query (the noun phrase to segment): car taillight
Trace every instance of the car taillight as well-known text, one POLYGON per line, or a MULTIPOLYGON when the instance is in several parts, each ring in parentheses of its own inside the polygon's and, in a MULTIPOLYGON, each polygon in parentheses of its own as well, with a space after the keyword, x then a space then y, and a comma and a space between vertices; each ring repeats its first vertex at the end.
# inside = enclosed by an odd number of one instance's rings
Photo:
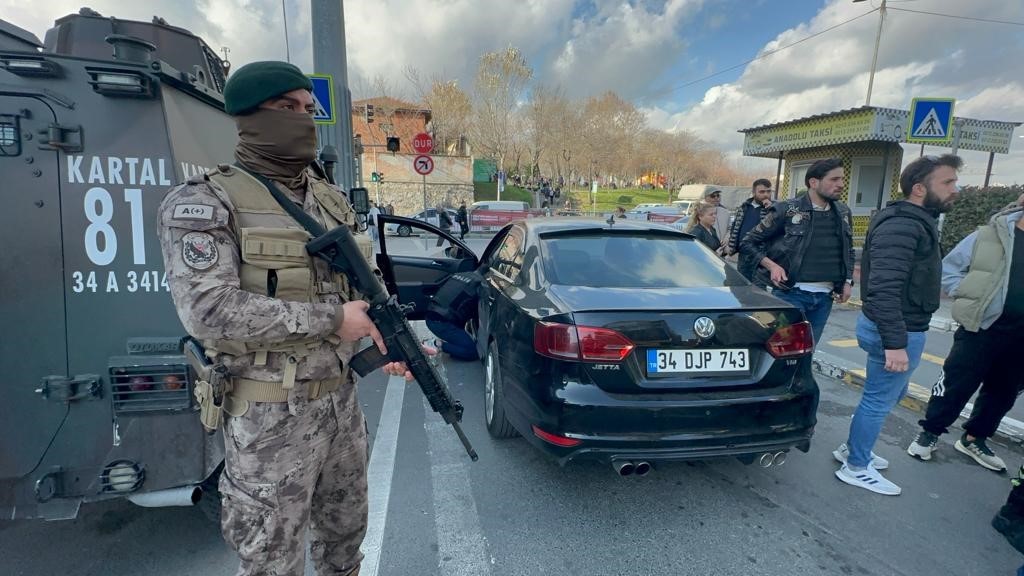
POLYGON ((776 358, 786 358, 800 356, 814 351, 813 334, 810 323, 805 321, 778 328, 766 343, 766 348, 771 355, 776 358))
POLYGON ((566 437, 548 432, 543 430, 534 424, 531 429, 537 437, 551 444, 562 447, 572 447, 581 444, 581 440, 566 437))
POLYGON ((610 329, 545 322, 538 322, 534 331, 534 350, 539 354, 558 359, 598 362, 620 362, 634 349, 634 344, 622 334, 610 329))

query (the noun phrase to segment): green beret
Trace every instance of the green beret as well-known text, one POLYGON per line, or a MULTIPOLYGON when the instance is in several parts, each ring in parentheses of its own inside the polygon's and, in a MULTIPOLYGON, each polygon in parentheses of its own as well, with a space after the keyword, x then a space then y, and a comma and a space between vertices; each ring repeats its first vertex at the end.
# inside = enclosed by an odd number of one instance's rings
POLYGON ((223 92, 226 113, 235 116, 248 112, 267 100, 288 92, 299 89, 312 90, 312 84, 309 78, 297 67, 289 63, 277 61, 263 61, 246 64, 230 75, 223 92))

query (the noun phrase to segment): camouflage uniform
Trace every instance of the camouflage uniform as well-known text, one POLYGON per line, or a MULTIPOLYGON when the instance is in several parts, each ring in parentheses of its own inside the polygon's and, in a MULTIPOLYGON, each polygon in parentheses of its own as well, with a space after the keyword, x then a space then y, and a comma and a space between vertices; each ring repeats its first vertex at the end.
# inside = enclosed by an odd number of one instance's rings
MULTIPOLYGON (((354 383, 343 367, 354 351, 354 343, 339 343, 334 333, 340 323, 341 306, 350 294, 318 291, 313 302, 288 301, 241 289, 242 250, 230 196, 213 180, 210 172, 170 191, 159 210, 159 233, 171 293, 186 330, 199 340, 257 345, 301 340, 305 349, 294 368, 295 385, 287 393, 287 402, 225 402, 224 430, 226 461, 219 487, 223 497, 222 531, 226 540, 241 556, 240 574, 303 575, 306 529, 308 525, 313 559, 318 574, 350 574, 363 558, 359 550, 367 526, 367 437, 354 383), (336 379, 346 374, 339 389, 321 395, 309 384, 326 379, 336 379)), ((280 352, 220 353, 216 357, 228 367, 231 378, 280 383, 288 362, 296 363, 295 356, 280 352)), ((302 208, 327 227, 333 226, 312 194, 307 192, 302 208)), ((313 281, 331 280, 331 275, 324 261, 313 260, 313 281)))

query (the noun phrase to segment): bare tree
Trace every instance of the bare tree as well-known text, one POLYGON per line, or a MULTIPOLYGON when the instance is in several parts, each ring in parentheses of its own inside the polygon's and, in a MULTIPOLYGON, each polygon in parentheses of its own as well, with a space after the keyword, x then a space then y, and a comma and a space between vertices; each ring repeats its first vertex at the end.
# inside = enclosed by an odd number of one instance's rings
POLYGON ((466 153, 461 148, 461 144, 469 132, 472 110, 471 98, 460 88, 456 80, 445 80, 442 76, 435 74, 428 80, 424 80, 416 69, 406 68, 405 74, 417 91, 422 102, 431 112, 430 129, 434 137, 436 147, 446 153, 466 153))
POLYGON ((485 155, 498 160, 499 169, 503 169, 513 144, 515 112, 520 105, 521 96, 533 73, 522 53, 514 47, 509 47, 503 51, 486 53, 480 59, 473 94, 474 99, 472 128, 471 133, 474 143, 485 155))

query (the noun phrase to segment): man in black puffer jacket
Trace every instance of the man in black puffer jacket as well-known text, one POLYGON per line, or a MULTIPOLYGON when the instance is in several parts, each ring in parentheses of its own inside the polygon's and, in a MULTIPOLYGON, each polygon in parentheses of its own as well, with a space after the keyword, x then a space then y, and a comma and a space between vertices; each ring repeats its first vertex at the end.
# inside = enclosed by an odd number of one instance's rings
POLYGON ((921 358, 932 313, 938 309, 941 274, 941 258, 937 225, 938 214, 948 210, 958 196, 957 172, 962 165, 961 159, 953 154, 940 157, 922 157, 909 164, 901 175, 900 184, 905 200, 891 203, 873 218, 866 238, 861 267, 863 307, 857 322, 856 333, 859 346, 867 353, 866 375, 862 398, 853 417, 848 438, 832 455, 844 465, 835 474, 846 483, 885 495, 899 495, 901 488, 885 478, 877 471, 888 467, 888 461, 874 454, 872 450, 886 417, 906 392, 910 377, 921 358))

